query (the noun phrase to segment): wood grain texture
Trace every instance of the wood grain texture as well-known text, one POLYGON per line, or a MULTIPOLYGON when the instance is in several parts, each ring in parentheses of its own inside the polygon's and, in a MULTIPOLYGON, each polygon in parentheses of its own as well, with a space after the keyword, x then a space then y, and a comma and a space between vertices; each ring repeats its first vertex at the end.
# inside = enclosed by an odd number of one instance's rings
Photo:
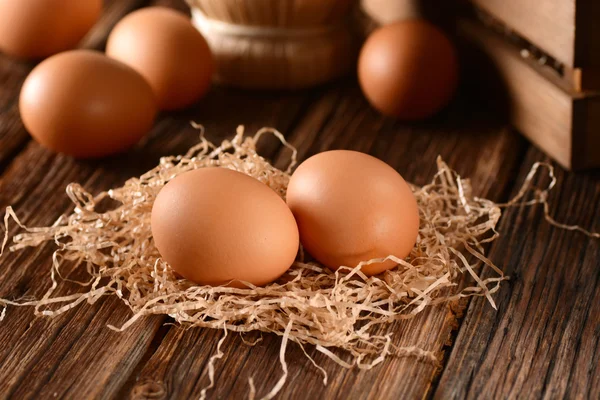
MULTIPOLYGON (((85 398, 115 396, 151 345, 154 336, 165 319, 161 317, 147 319, 130 331, 118 335, 106 328, 107 324, 122 324, 130 314, 128 309, 113 299, 98 302, 94 307, 82 306, 54 320, 34 319, 30 308, 9 308, 0 333, 0 397, 30 398, 49 397, 56 393, 67 398, 82 394, 85 398), (76 366, 79 374, 73 376, 70 371, 76 366), (36 377, 35 382, 31 382, 29 377, 36 377)), ((0 206, 13 205, 24 223, 31 226, 51 224, 60 214, 71 208, 63 190, 70 181, 81 182, 89 191, 96 192, 123 183, 128 177, 139 174, 157 164, 159 156, 183 152, 197 141, 197 132, 187 125, 192 114, 200 120, 211 120, 206 126, 214 139, 230 137, 235 127, 228 112, 218 110, 239 109, 240 120, 252 119, 247 129, 255 130, 264 125, 278 125, 284 128, 294 121, 297 112, 302 109, 304 94, 292 94, 272 96, 265 95, 261 102, 249 94, 231 93, 215 90, 204 101, 185 113, 164 116, 145 142, 128 154, 95 162, 75 161, 68 157, 52 155, 33 141, 12 163, 0 181, 0 206)), ((37 249, 12 254, 3 259, 0 271, 0 297, 15 299, 25 296, 39 298, 49 286, 48 274, 53 246, 50 244, 37 249)), ((69 278, 75 279, 79 276, 76 270, 69 278)), ((11 235, 18 230, 12 226, 11 235)), ((72 290, 78 287, 64 287, 72 290)))
MULTIPOLYGON (((2 367, 0 377, 0 397, 37 398, 49 389, 62 395, 72 387, 76 390, 82 388, 75 384, 77 380, 65 374, 54 375, 66 363, 78 362, 79 378, 90 377, 90 373, 109 388, 107 370, 111 359, 118 363, 118 357, 128 358, 135 354, 137 345, 144 345, 144 336, 150 336, 158 326, 140 326, 139 331, 128 338, 124 336, 118 337, 115 341, 129 342, 129 346, 99 349, 93 339, 79 341, 80 336, 86 334, 97 339, 103 333, 97 330, 95 334, 89 334, 88 325, 96 325, 111 319, 117 323, 127 315, 126 309, 115 310, 107 307, 94 307, 94 310, 79 309, 54 320, 33 318, 33 310, 22 308, 10 308, 0 330, 0 363, 2 367), (93 369, 87 369, 72 349, 87 348, 100 363, 93 369), (62 380, 62 385, 53 387, 47 383, 56 378, 62 380), (68 378, 69 385, 64 385, 68 378)), ((22 155, 18 157, 0 181, 0 192, 2 196, 2 206, 13 202, 24 222, 33 225, 47 225, 69 206, 62 192, 69 181, 79 181, 91 186, 97 185, 103 176, 91 166, 80 165, 65 157, 51 155, 32 142, 22 155)), ((45 246, 4 257, 0 271, 0 297, 18 299, 28 295, 39 299, 49 286, 48 274, 53 246, 45 246)), ((73 279, 78 275, 66 274, 73 279)), ((97 391, 98 387, 90 388, 97 391)))
MULTIPOLYGON (((599 242, 582 239, 574 234, 552 229, 540 221, 539 211, 518 209, 507 212, 501 226, 504 239, 492 248, 491 258, 517 277, 500 293, 500 313, 479 299, 472 302, 457 337, 467 301, 431 308, 410 321, 390 326, 396 344, 403 346, 417 345, 440 354, 453 352, 446 358, 444 375, 436 365, 413 358, 391 358, 371 371, 343 370, 310 347, 305 350, 329 372, 330 383, 324 388, 321 376, 296 345, 290 345, 286 357, 291 371, 279 399, 341 398, 364 399, 495 397, 600 397, 600 316, 593 306, 600 301, 599 242)), ((118 185, 156 165, 160 156, 181 153, 197 142, 198 133, 187 124, 191 119, 205 125, 207 138, 215 142, 231 137, 238 124, 245 124, 248 134, 264 126, 273 126, 285 133, 304 158, 327 149, 344 148, 361 150, 385 160, 416 185, 428 182, 435 170, 435 158, 439 154, 462 175, 471 178, 476 194, 500 201, 507 197, 520 170, 521 179, 531 162, 543 156, 530 149, 526 164, 521 163, 529 145, 486 109, 487 97, 477 98, 471 92, 463 92, 450 108, 430 121, 407 124, 380 117, 365 102, 355 82, 344 81, 304 92, 253 92, 216 88, 189 110, 161 115, 146 140, 127 153, 89 163, 50 153, 26 137, 13 104, 23 77, 32 65, 0 60, 0 109, 0 209, 11 203, 27 226, 47 225, 72 208, 63 192, 68 182, 77 181, 93 193, 118 185), (13 149, 2 153, 4 144, 13 149)), ((92 305, 84 304, 55 319, 35 318, 31 309, 10 307, 0 326, 0 399, 93 398, 173 399, 196 398, 207 383, 207 361, 214 352, 223 332, 209 329, 182 329, 165 323, 172 320, 159 316, 145 319, 120 334, 105 327, 123 323, 131 312, 114 298, 104 298, 92 305)), ((216 363, 217 387, 208 393, 212 399, 246 398, 249 377, 254 376, 259 397, 269 391, 280 376, 279 353, 280 337, 268 334, 254 347, 245 346, 239 336, 232 333, 223 344, 224 358, 216 363)), ((0 298, 40 297, 49 286, 48 274, 53 245, 47 245, 4 256, 0 261, 0 298)), ((552 213, 596 229, 599 221, 600 175, 577 175, 561 172, 552 213)), ((114 16, 107 16, 85 42, 102 49, 108 31, 119 15, 146 1, 112 1, 114 16)), ((260 152, 282 167, 286 165, 288 155, 274 139, 260 142, 260 152)), ((151 3, 186 9, 181 0, 159 0, 151 3)), ((70 278, 82 277, 78 268, 66 268, 63 273, 70 278)), ((78 288, 64 283, 59 292, 78 288)), ((259 337, 253 333, 245 338, 250 341, 259 337)), ((11 225, 10 235, 18 231, 11 225)))
POLYGON ((575 66, 575 37, 576 33, 575 24, 576 4, 581 2, 576 0, 471 0, 474 4, 495 17, 539 48, 568 66, 575 66))
MULTIPOLYGON (((331 88, 316 99, 296 128, 288 132, 288 139, 298 148, 301 160, 320 151, 342 148, 368 152, 384 160, 397 169, 408 179, 419 184, 427 183, 435 171, 435 159, 439 153, 452 165, 456 165, 460 172, 473 178, 476 192, 498 199, 509 186, 524 143, 517 135, 490 122, 489 115, 457 101, 452 108, 433 121, 417 125, 406 125, 382 118, 370 109, 352 82, 344 86, 331 88), (467 108, 472 111, 469 121, 464 117, 467 108)), ((329 373, 329 384, 323 387, 322 377, 296 345, 290 345, 286 358, 289 364, 289 379, 278 398, 287 399, 324 398, 379 399, 421 398, 430 391, 438 370, 432 363, 414 358, 391 358, 372 371, 344 370, 311 347, 305 350, 329 373)), ((171 328, 163 341, 143 367, 130 393, 135 398, 197 398, 208 383, 207 363, 223 333, 212 330, 171 328)), ((252 347, 244 345, 239 337, 235 333, 226 339, 223 346, 224 358, 216 363, 216 388, 209 392, 212 399, 245 398, 249 391, 248 378, 254 377, 258 396, 265 395, 280 378, 281 369, 278 361, 280 338, 274 335, 264 335, 262 342, 252 347)), ((461 305, 452 304, 429 309, 411 321, 396 324, 389 327, 394 336, 394 343, 400 346, 417 345, 440 354, 451 339, 452 330, 456 328, 461 305)), ((277 166, 285 168, 289 155, 283 152, 274 159, 277 166)))
POLYGON ((460 34, 486 55, 495 67, 495 71, 481 70, 478 65, 471 66, 472 75, 483 81, 501 80, 499 91, 490 91, 490 97, 495 98, 501 90, 507 98, 508 117, 513 125, 536 145, 550 155, 566 168, 582 169, 600 166, 600 151, 592 147, 587 151, 582 150, 596 142, 600 128, 597 112, 597 105, 600 100, 600 95, 578 93, 551 72, 536 65, 535 61, 524 59, 517 48, 507 42, 497 34, 468 19, 461 19, 459 23, 460 34))
MULTIPOLYGON (((597 306, 600 300, 600 242, 583 235, 551 227, 544 220, 541 208, 519 208, 506 210, 499 229, 504 235, 493 245, 490 256, 512 277, 510 283, 504 286, 496 297, 499 313, 489 313, 487 304, 479 299, 471 302, 434 397, 438 399, 489 398, 581 398, 594 399, 600 397, 600 313, 597 306)), ((598 174, 578 175, 566 173, 557 167, 558 189, 550 195, 551 214, 568 223, 578 224, 596 231, 600 230, 600 178, 598 174)), ((517 185, 522 182, 533 162, 545 158, 538 150, 531 149, 521 169, 517 185)), ((547 185, 548 180, 540 177, 535 181, 540 187, 547 185)))
MULTIPOLYGON (((121 334, 108 330, 106 324, 121 325, 130 315, 129 310, 113 298, 101 300, 91 306, 79 307, 55 319, 35 319, 32 309, 10 307, 0 328, 0 398, 114 398, 145 355, 154 345, 155 335, 161 340, 163 317, 145 319, 133 329, 121 334)), ((258 95, 215 88, 204 100, 186 111, 162 115, 145 141, 126 154, 97 161, 79 161, 47 151, 34 142, 26 140, 24 150, 10 161, 0 179, 0 209, 12 204, 22 221, 29 226, 49 225, 61 214, 72 209, 63 190, 69 182, 78 182, 93 193, 121 184, 132 175, 137 175, 157 164, 160 156, 182 152, 197 142, 198 132, 189 126, 188 120, 210 121, 205 125, 214 140, 231 136, 238 122, 246 122, 250 131, 266 125, 279 125, 283 127, 293 124, 307 97, 308 92, 258 95), (230 118, 234 111, 238 118, 230 118)), ((9 299, 40 298, 49 286, 49 270, 53 245, 48 245, 4 256, 0 263, 0 297, 9 299)), ((17 112, 0 115, 0 122, 24 133, 17 112)), ((71 279, 81 278, 81 271, 75 269, 64 274, 71 279)), ((81 289, 73 285, 63 285, 58 293, 81 289)), ((9 233, 13 235, 18 231, 13 224, 9 233)), ((8 133, 2 132, 0 138, 6 139, 8 133)), ((107 24, 113 20, 104 18, 107 24)))

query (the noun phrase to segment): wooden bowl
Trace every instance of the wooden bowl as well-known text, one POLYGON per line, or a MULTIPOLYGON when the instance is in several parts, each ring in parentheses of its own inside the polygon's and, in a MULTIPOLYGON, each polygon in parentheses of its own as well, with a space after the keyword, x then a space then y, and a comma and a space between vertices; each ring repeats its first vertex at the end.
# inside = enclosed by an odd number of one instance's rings
POLYGON ((208 18, 233 24, 278 27, 297 27, 320 26, 337 22, 347 16, 356 1, 352 0, 187 0, 188 4, 193 8, 200 10, 208 18))
POLYGON ((349 16, 350 6, 355 3, 350 0, 245 0, 239 1, 225 0, 190 0, 192 7, 192 21, 208 42, 216 62, 215 81, 228 85, 245 88, 260 89, 295 89, 318 85, 345 74, 354 68, 358 49, 357 37, 353 32, 349 16))

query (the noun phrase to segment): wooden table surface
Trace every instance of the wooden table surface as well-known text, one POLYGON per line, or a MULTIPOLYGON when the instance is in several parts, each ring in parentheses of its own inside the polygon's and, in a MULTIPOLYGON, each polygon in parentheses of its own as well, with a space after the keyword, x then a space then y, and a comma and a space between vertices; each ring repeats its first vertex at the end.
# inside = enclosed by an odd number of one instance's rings
MULTIPOLYGON (((395 344, 420 347, 438 353, 443 362, 439 366, 413 357, 392 357, 370 371, 342 369, 312 348, 307 351, 330 375, 328 386, 321 384, 322 377, 296 345, 288 347, 289 380, 278 397, 282 399, 545 398, 600 399, 600 241, 548 225, 540 207, 506 209, 499 226, 502 236, 489 247, 489 257, 511 277, 494 296, 498 312, 481 297, 430 308, 412 320, 391 327, 395 344)), ((464 177, 471 177, 476 195, 501 202, 514 195, 534 162, 548 159, 487 109, 486 101, 465 88, 445 112, 426 122, 406 124, 381 117, 369 107, 352 78, 311 90, 269 93, 217 88, 190 110, 161 115, 147 141, 128 154, 92 162, 79 161, 47 151, 31 140, 20 121, 17 100, 21 83, 34 64, 18 62, 0 54, 0 208, 13 205, 19 217, 29 226, 46 226, 71 207, 63 190, 69 182, 78 182, 91 192, 109 189, 154 166, 161 155, 180 154, 197 141, 197 134, 187 123, 192 119, 205 125, 208 139, 217 142, 232 135, 237 124, 245 124, 249 133, 263 126, 278 127, 299 150, 301 159, 324 150, 342 148, 364 151, 385 160, 416 185, 429 182, 435 170, 435 159, 439 154, 464 177)), ((54 319, 35 318, 31 308, 9 307, 0 326, 0 398, 29 399, 64 398, 70 399, 109 398, 196 399, 207 384, 207 360, 214 352, 223 332, 206 329, 184 330, 168 323, 169 317, 148 317, 121 334, 107 328, 107 324, 119 325, 129 317, 129 310, 113 298, 106 298, 92 305, 84 304, 54 319)), ((238 335, 230 335, 223 344, 224 358, 216 364, 217 387, 208 394, 214 399, 247 398, 249 377, 254 375, 258 396, 266 394, 282 374, 278 358, 280 338, 270 334, 254 347, 245 346, 238 335)), ((558 186, 550 195, 550 212, 560 220, 600 231, 600 173, 568 173, 557 166, 558 186)), ((3 256, 0 262, 0 298, 41 297, 49 286, 48 276, 53 248, 51 244, 3 256)), ((186 9, 180 1, 107 0, 105 14, 85 43, 85 47, 103 49, 107 33, 120 17, 133 9, 153 2, 186 9)), ((264 142, 260 152, 280 164, 284 161, 283 149, 274 142, 264 142)))

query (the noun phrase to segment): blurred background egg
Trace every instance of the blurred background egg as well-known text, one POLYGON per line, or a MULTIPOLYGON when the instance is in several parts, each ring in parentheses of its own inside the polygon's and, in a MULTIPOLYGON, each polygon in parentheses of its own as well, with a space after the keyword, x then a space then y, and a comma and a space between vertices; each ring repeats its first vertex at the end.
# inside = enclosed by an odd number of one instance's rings
POLYGON ((43 58, 62 51, 74 48, 97 21, 102 11, 102 0, 0 0, 0 51, 15 57, 27 59, 43 58))
POLYGON ((212 56, 207 42, 194 27, 187 16, 174 10, 162 7, 149 7, 131 13, 119 22, 109 36, 106 51, 107 55, 128 64, 146 78, 155 92, 161 109, 168 110, 183 108, 192 104, 201 98, 209 89, 214 66, 212 56))
POLYGON ((414 19, 394 23, 378 29, 369 36, 360 53, 358 67, 358 78, 363 92, 371 104, 383 114, 406 120, 415 120, 429 117, 441 110, 451 99, 455 93, 458 81, 458 63, 455 48, 443 32, 427 21, 420 19, 414 19))
POLYGON ((133 145, 151 129, 157 110, 156 101, 151 88, 141 75, 129 67, 98 52, 86 50, 73 50, 55 55, 47 59, 34 68, 23 84, 19 101, 19 107, 23 123, 35 140, 49 149, 81 158, 99 157, 122 151, 133 145))
POLYGON ((203 168, 181 174, 164 186, 157 196, 152 209, 151 226, 154 242, 162 257, 180 275, 196 283, 216 286, 227 284, 234 279, 230 286, 246 287, 238 281, 245 281, 257 285, 265 285, 279 278, 294 262, 299 246, 299 234, 293 215, 279 195, 266 185, 255 179, 239 172, 223 168, 203 168))
MULTIPOLYGON (((303 162, 292 175, 287 191, 287 202, 297 221, 301 242, 305 249, 320 262, 335 271, 339 266, 355 267, 362 261, 393 255, 400 258, 408 256, 415 244, 418 235, 419 215, 415 197, 404 179, 391 167, 377 158, 359 152, 343 150, 335 150, 318 154, 303 162)), ((378 274, 397 265, 393 260, 364 266, 360 269, 367 275, 378 274)))

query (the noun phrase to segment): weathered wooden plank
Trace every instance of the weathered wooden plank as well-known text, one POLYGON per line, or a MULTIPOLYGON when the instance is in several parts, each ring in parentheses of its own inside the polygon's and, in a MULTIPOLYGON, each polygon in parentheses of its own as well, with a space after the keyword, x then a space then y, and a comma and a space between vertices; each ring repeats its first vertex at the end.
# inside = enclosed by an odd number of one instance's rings
MULTIPOLYGON (((487 305, 478 298, 471 303, 434 397, 439 399, 488 398, 600 398, 600 312, 598 306, 600 299, 600 243, 581 234, 554 228, 544 221, 541 207, 533 208, 516 208, 507 210, 500 226, 501 238, 493 245, 491 256, 512 278, 496 296, 499 313, 489 313, 487 305)), ((558 219, 600 231, 600 178, 598 174, 570 174, 557 167, 558 187, 549 197, 551 214, 558 219)), ((534 161, 546 159, 540 152, 531 148, 516 183, 521 183, 534 161)), ((547 179, 537 178, 536 183, 540 188, 548 183, 547 179)))
MULTIPOLYGON (((69 206, 61 190, 74 179, 93 191, 113 186, 155 164, 160 155, 179 153, 195 142, 196 132, 186 126, 186 120, 193 119, 206 125, 208 138, 215 141, 230 135, 238 123, 247 123, 249 133, 266 124, 290 132, 303 157, 328 148, 352 148, 369 151, 389 162, 415 183, 425 183, 433 172, 435 158, 439 152, 462 173, 473 178, 476 190, 483 195, 499 198, 507 188, 525 143, 518 136, 489 122, 488 116, 460 102, 434 121, 410 126, 383 119, 369 110, 355 85, 336 86, 326 90, 324 95, 314 92, 268 94, 221 89, 213 90, 205 100, 185 112, 163 116, 144 144, 127 154, 96 162, 76 162, 66 157, 51 155, 32 141, 10 165, 0 181, 0 206, 16 203, 19 214, 28 225, 48 224, 69 206), (306 98, 316 98, 306 118, 302 118, 306 98)), ((163 320, 159 317, 142 321, 126 333, 118 334, 105 328, 106 323, 118 324, 128 316, 127 310, 112 298, 90 306, 84 306, 54 320, 32 318, 31 310, 10 308, 0 331, 0 397, 31 398, 61 397, 100 398, 133 396, 161 392, 172 398, 197 396, 207 380, 202 374, 221 334, 213 330, 188 330, 159 328, 163 320)), ((424 396, 436 372, 435 366, 412 359, 394 359, 372 372, 344 371, 310 350, 310 354, 330 372, 330 387, 322 388, 320 375, 293 345, 287 358, 290 363, 290 382, 280 398, 306 397, 307 393, 325 396, 388 398, 424 396), (398 376, 406 376, 406 381, 398 382, 398 376)), ((224 343, 226 358, 217 365, 219 386, 211 395, 224 398, 246 396, 247 378, 254 374, 259 393, 266 393, 280 376, 278 360, 279 338, 267 334, 263 343, 251 348, 242 345, 239 338, 232 336, 224 343)), ((47 275, 52 245, 30 250, 0 261, 0 297, 40 296, 48 286, 47 275)), ((456 322, 455 311, 448 306, 429 310, 418 319, 395 327, 398 345, 419 345, 437 352, 445 345, 456 322)), ((279 147, 271 141, 261 145, 264 154, 273 156, 279 147)), ((0 117, 0 121, 14 122, 14 117, 0 117)))
MULTIPOLYGON (((16 398, 51 397, 54 393, 67 397, 103 397, 115 395, 148 349, 163 320, 159 317, 146 320, 133 330, 120 334, 110 331, 105 325, 122 323, 129 315, 127 308, 112 299, 91 307, 84 306, 55 320, 33 318, 31 308, 9 308, 0 330, 0 397, 12 395, 16 398), (77 374, 72 376, 73 366, 77 366, 77 374)), ((251 93, 214 89, 207 98, 191 109, 178 115, 165 115, 144 144, 127 154, 95 162, 75 161, 68 157, 53 155, 32 141, 12 163, 0 181, 0 207, 13 203, 18 214, 27 225, 48 225, 70 206, 63 192, 67 183, 77 181, 93 192, 120 184, 130 176, 139 174, 155 165, 161 155, 181 153, 197 141, 197 132, 187 125, 190 118, 207 121, 206 128, 215 140, 233 135, 235 125, 229 111, 238 110, 239 119, 249 121, 248 129, 254 130, 265 125, 278 125, 284 128, 290 127, 303 107, 305 94, 279 94, 257 96, 251 93)), ((48 277, 52 245, 4 257, 0 265, 0 298, 18 298, 24 296, 40 297, 49 286, 48 277)), ((14 226, 10 234, 17 232, 14 226)))
POLYGON ((31 69, 34 64, 16 60, 0 52, 0 112, 5 112, 12 104, 16 100, 16 96, 24 79, 31 69))
MULTIPOLYGON (((317 152, 337 148, 346 148, 369 152, 394 166, 407 178, 418 184, 426 183, 435 171, 435 158, 440 154, 466 176, 472 176, 476 193, 498 199, 509 188, 525 144, 518 135, 494 123, 488 114, 462 101, 456 102, 451 109, 430 122, 408 125, 382 118, 369 108, 356 86, 350 83, 340 87, 333 87, 316 99, 297 128, 287 133, 290 141, 297 146, 303 159, 317 152)), ((324 388, 321 375, 304 356, 298 346, 291 344, 286 357, 289 369, 288 382, 278 398, 285 399, 324 398, 386 399, 421 398, 428 394, 437 371, 436 365, 412 358, 391 358, 372 371, 344 370, 312 348, 306 350, 329 374, 329 384, 324 388)), ((158 398, 197 398, 202 388, 208 384, 207 362, 223 332, 200 329, 172 329, 136 377, 137 383, 128 391, 125 386, 122 392, 140 397, 154 395, 158 398)), ((258 396, 266 394, 280 378, 281 372, 278 359, 280 340, 276 335, 264 335, 264 340, 253 347, 244 346, 237 335, 230 335, 221 346, 225 356, 215 364, 217 385, 209 394, 210 398, 245 398, 248 392, 248 378, 254 377, 258 396)), ((428 309, 414 320, 393 325, 394 343, 400 346, 416 345, 441 354, 457 324, 455 304, 428 309)), ((276 165, 284 167, 287 160, 285 153, 276 158, 276 165)), ((490 306, 487 312, 494 313, 490 306)))
MULTIPOLYGON (((105 327, 107 323, 119 325, 129 316, 128 310, 112 298, 92 306, 83 306, 53 320, 33 318, 31 309, 9 308, 0 330, 0 398, 37 398, 60 397, 75 398, 107 397, 114 396, 152 345, 153 338, 159 331, 163 319, 159 317, 146 320, 125 334, 118 334, 105 327)), ((197 141, 198 132, 189 127, 188 120, 210 121, 205 125, 215 139, 233 134, 237 122, 229 118, 233 109, 241 121, 250 122, 249 129, 256 129, 265 124, 288 126, 295 120, 295 114, 301 110, 305 93, 262 96, 216 89, 204 100, 185 112, 163 116, 145 143, 127 154, 92 162, 75 161, 68 157, 52 154, 31 141, 17 158, 11 162, 0 180, 0 209, 12 203, 25 224, 32 226, 50 224, 61 213, 71 208, 64 194, 64 187, 71 181, 81 182, 85 187, 94 192, 119 184, 129 177, 140 173, 156 164, 159 156, 182 152, 197 141)), ((25 296, 39 298, 49 286, 48 274, 53 246, 49 245, 11 255, 5 255, 0 264, 0 297, 15 299, 25 296)), ((0 115, 0 124, 25 134, 19 120, 18 113, 15 106, 11 112, 0 115)), ((101 43, 108 30, 102 34, 88 41, 101 43)), ((18 230, 13 226, 9 234, 13 234, 18 230)), ((119 9, 126 12, 121 1, 119 9)), ((77 278, 76 273, 67 276, 77 278)))

